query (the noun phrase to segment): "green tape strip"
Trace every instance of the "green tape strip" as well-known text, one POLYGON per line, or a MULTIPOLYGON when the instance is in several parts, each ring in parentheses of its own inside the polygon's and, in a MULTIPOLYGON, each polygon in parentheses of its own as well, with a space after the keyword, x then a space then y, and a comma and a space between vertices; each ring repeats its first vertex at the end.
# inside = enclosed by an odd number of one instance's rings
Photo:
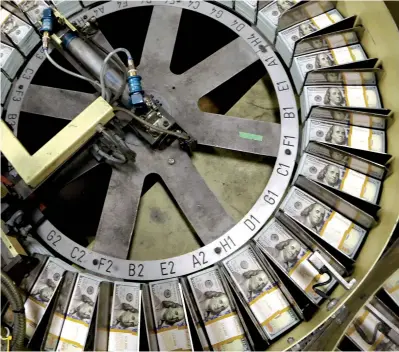
POLYGON ((264 136, 255 134, 244 132, 239 132, 239 136, 242 138, 252 140, 258 141, 262 141, 264 136))

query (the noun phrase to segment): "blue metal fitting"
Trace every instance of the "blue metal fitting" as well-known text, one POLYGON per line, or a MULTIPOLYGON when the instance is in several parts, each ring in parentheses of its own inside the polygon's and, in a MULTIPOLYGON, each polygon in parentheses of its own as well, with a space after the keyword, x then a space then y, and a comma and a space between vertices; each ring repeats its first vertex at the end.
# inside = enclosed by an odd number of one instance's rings
POLYGON ((69 32, 65 34, 62 39, 62 42, 65 48, 67 48, 71 41, 79 36, 73 32, 69 32))
POLYGON ((143 91, 141 83, 141 76, 137 75, 135 76, 129 76, 127 80, 128 86, 129 94, 131 98, 131 104, 135 107, 139 107, 144 105, 145 104, 143 95, 143 91))
POLYGON ((51 33, 53 30, 53 13, 51 8, 46 8, 43 10, 42 17, 42 27, 40 28, 40 32, 43 33, 43 32, 47 32, 51 33))

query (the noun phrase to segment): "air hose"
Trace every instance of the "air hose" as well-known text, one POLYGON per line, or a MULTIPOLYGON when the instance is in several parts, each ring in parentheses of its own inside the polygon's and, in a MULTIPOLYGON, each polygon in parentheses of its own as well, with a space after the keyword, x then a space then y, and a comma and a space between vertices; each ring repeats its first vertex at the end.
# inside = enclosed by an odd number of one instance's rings
POLYGON ((24 303, 21 295, 16 285, 7 274, 1 271, 1 294, 7 299, 11 306, 12 311, 14 315, 13 336, 11 345, 11 349, 18 351, 23 350, 24 345, 24 341, 26 329, 26 319, 24 309, 24 303))

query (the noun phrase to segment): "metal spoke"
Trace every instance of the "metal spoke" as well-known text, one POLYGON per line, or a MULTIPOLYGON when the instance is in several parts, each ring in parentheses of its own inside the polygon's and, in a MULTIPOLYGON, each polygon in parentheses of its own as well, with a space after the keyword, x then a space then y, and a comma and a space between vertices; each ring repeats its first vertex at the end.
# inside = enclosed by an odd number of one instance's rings
POLYGON ((234 220, 226 212, 214 194, 205 183, 203 179, 194 166, 189 156, 176 146, 170 148, 166 154, 168 159, 168 164, 166 159, 158 164, 157 172, 161 177, 177 203, 191 225, 204 245, 213 241, 235 225, 234 220))
POLYGON ((179 77, 179 93, 184 101, 189 101, 196 102, 203 96, 219 86, 259 59, 257 55, 249 48, 247 43, 242 38, 237 38, 181 75, 179 77))
POLYGON ((113 167, 111 177, 100 221, 95 240, 94 250, 108 255, 120 258, 127 259, 129 252, 132 235, 135 224, 141 193, 144 181, 146 175, 139 170, 133 165, 129 163, 117 168, 113 167))
POLYGON ((71 120, 81 113, 96 97, 92 94, 75 91, 31 84, 25 96, 22 104, 21 111, 41 115, 62 119, 71 120))
POLYGON ((165 73, 171 72, 169 68, 175 44, 177 34, 179 26, 182 9, 166 6, 154 6, 146 38, 140 63, 140 72, 146 72, 154 74, 152 70, 156 70, 157 75, 161 70, 165 73))
POLYGON ((234 117, 197 111, 192 113, 190 118, 198 122, 195 124, 190 124, 191 129, 188 132, 199 142, 197 144, 232 150, 267 156, 277 156, 280 137, 280 124, 276 123, 234 117))
POLYGON ((114 49, 107 39, 104 34, 101 30, 98 30, 90 39, 95 43, 104 49, 109 52, 113 51, 114 49))

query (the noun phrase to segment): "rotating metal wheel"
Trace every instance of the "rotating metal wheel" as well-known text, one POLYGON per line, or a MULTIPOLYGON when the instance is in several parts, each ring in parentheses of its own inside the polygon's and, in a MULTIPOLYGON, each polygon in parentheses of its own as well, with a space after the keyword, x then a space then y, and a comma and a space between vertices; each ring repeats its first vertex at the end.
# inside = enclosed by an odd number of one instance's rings
MULTIPOLYGON (((90 5, 68 19, 81 28, 89 21, 99 26, 86 38, 96 49, 108 52, 117 47, 126 47, 132 53, 143 81, 143 87, 176 121, 178 125, 199 143, 192 155, 181 149, 176 141, 162 150, 153 149, 136 134, 125 129, 126 144, 137 154, 135 162, 111 166, 94 158, 89 149, 83 149, 41 190, 40 186, 34 193, 41 210, 34 213, 35 231, 51 252, 69 262, 100 276, 135 281, 151 281, 186 276, 218 263, 246 244, 269 220, 281 204, 292 177, 299 144, 298 110, 295 95, 286 71, 274 50, 252 25, 230 9, 209 2, 195 1, 117 1, 90 5)), ((24 145, 30 154, 34 153, 99 96, 96 89, 57 70, 46 59, 41 48, 32 52, 13 84, 4 107, 4 119, 24 145)), ((397 216, 396 212, 386 212, 381 218, 381 225, 370 233, 359 256, 353 277, 360 282, 368 276, 388 242, 397 216), (375 237, 374 233, 379 230, 385 234, 375 237)), ((356 290, 345 291, 340 287, 332 292, 329 301, 322 305, 310 322, 304 322, 291 331, 288 339, 281 339, 272 347, 277 350, 287 348, 321 325, 353 295, 364 299, 356 290)), ((87 75, 85 68, 66 52, 62 55, 53 48, 50 55, 64 67, 87 75)), ((380 202, 382 209, 393 209, 395 202, 385 190, 380 202)), ((394 80, 386 78, 380 83, 393 109, 396 101, 386 90, 394 80)), ((379 38, 383 38, 368 13, 366 23, 379 38)), ((32 189, 18 188, 23 197, 28 197, 32 189)), ((349 5, 342 6, 348 15, 357 12, 349 5)), ((390 188, 396 183, 390 178, 383 185, 390 188)), ((116 116, 124 122, 128 117, 119 111, 116 116)), ((368 38, 366 42, 368 49, 376 43, 368 38)), ((384 66, 392 70, 392 62, 388 60, 384 66)), ((375 57, 379 55, 380 45, 377 50, 373 47, 375 57)), ((8 174, 18 176, 11 167, 8 174)))
MULTIPOLYGON (((95 15, 101 28, 90 38, 97 44, 109 51, 118 46, 126 46, 133 52, 147 93, 152 95, 176 120, 179 125, 197 140, 199 148, 191 157, 174 143, 164 150, 152 150, 131 132, 128 137, 129 146, 137 153, 136 162, 112 168, 101 165, 92 158, 81 162, 82 168, 75 171, 60 196, 44 200, 49 221, 39 227, 39 234, 48 242, 48 233, 66 234, 65 242, 54 248, 63 256, 79 265, 116 277, 146 280, 178 276, 209 266, 226 256, 253 236, 273 212, 288 185, 296 156, 298 139, 297 109, 291 85, 283 67, 267 42, 244 21, 227 10, 209 3, 152 3, 130 2, 126 3, 108 3, 92 8, 71 21, 77 24, 95 15), (248 109, 232 108, 242 116, 225 116, 205 110, 225 112, 255 83, 267 73, 266 77, 253 88, 258 97, 248 97, 247 105, 260 111, 260 116, 246 116, 248 109), (141 196, 158 180, 157 189, 166 188, 174 203, 165 194, 160 202, 150 192, 144 197, 154 204, 140 210, 143 219, 136 221, 141 196), (121 40, 121 33, 128 33, 130 17, 140 18, 134 35, 121 40), (137 259, 141 261, 121 262, 84 249, 95 235, 93 251, 121 259, 137 259), (146 262, 142 260, 155 259, 148 248, 156 246, 158 259, 170 258, 166 260, 146 262), (171 209, 179 209, 186 221, 176 220, 171 209), (270 168, 274 163, 274 169, 264 190, 270 168), (260 92, 265 93, 267 103, 262 102, 260 92), (252 206, 252 210, 240 221, 236 223, 252 206), (239 153, 223 153, 223 149, 239 153), (256 107, 257 99, 264 105, 256 107)), ((39 50, 26 66, 25 76, 29 74, 29 84, 16 84, 12 96, 23 89, 24 99, 10 101, 7 112, 22 117, 16 125, 18 136, 32 153, 95 99, 93 88, 53 70, 39 50)), ((52 55, 63 64, 67 65, 54 49, 52 55)))

